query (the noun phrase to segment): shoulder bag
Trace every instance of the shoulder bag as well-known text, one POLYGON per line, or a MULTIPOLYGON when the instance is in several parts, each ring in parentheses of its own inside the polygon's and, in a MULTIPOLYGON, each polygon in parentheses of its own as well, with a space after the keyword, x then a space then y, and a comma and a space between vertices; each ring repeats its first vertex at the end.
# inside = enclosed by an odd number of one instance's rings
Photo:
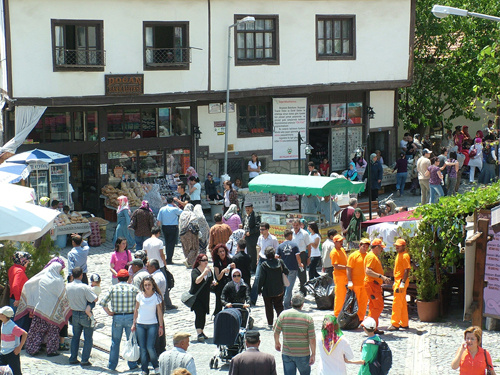
POLYGON ((283 281, 284 287, 289 287, 290 285, 290 283, 288 279, 287 275, 284 274, 284 272, 283 267, 284 263, 281 263, 281 269, 283 281))
POLYGON ((492 371, 490 370, 494 367, 493 366, 489 364, 487 357, 487 351, 488 350, 484 349, 484 353, 486 365, 486 371, 487 375, 492 375, 492 371))
MULTIPOLYGON (((192 294, 188 291, 183 292, 181 296, 181 302, 185 304, 187 307, 191 308, 193 305, 195 301, 197 296, 200 292, 202 290, 203 286, 200 286, 200 287, 195 294, 192 294)), ((206 280, 203 280, 202 283, 206 282, 206 280)))

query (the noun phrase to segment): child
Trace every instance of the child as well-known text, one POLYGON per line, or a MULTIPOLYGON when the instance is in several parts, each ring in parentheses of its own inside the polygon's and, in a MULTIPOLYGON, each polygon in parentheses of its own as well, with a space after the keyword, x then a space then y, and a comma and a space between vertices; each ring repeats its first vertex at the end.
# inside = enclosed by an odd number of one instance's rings
POLYGON ((0 319, 2 323, 1 328, 0 361, 0 365, 7 365, 11 368, 14 375, 22 375, 20 360, 20 352, 27 338, 27 332, 15 324, 11 319, 14 315, 13 309, 9 306, 0 307, 0 319))
MULTIPOLYGON (((100 288, 101 279, 100 275, 96 273, 95 273, 90 276, 91 286, 94 293, 99 297, 99 296, 101 292, 101 286, 100 288)), ((87 302, 87 306, 85 310, 85 312, 89 317, 91 321, 91 327, 94 328, 96 324, 96 322, 92 312, 92 310, 95 306, 96 302, 87 302)))

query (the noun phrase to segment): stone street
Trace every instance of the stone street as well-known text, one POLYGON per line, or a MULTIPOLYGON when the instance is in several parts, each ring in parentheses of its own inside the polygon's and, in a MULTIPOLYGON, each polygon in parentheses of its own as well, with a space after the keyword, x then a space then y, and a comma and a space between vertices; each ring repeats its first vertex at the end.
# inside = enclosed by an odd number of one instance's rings
MULTIPOLYGON (((469 326, 469 322, 462 322, 463 306, 459 306, 458 299, 454 296, 451 313, 438 323, 423 323, 418 320, 415 306, 410 307, 410 330, 387 333, 382 338, 388 342, 393 354, 393 366, 389 374, 402 375, 419 375, 458 374, 451 369, 450 363, 457 349, 463 341, 463 330, 469 326)), ((179 309, 165 313, 165 321, 167 340, 167 349, 172 347, 172 334, 178 331, 186 331, 192 334, 191 344, 188 350, 194 357, 199 374, 214 374, 228 371, 228 364, 217 370, 209 370, 209 359, 218 352, 217 347, 211 343, 211 338, 204 343, 197 343, 195 335, 194 314, 180 302, 180 295, 190 286, 190 272, 182 263, 182 251, 180 247, 175 248, 174 265, 168 266, 175 278, 175 287, 170 294, 173 302, 179 309)), ((34 375, 43 374, 55 374, 74 371, 79 374, 90 375, 113 373, 106 368, 111 338, 111 318, 107 316, 101 307, 97 306, 94 311, 98 324, 94 336, 94 346, 91 357, 92 367, 86 368, 68 365, 69 352, 63 352, 57 357, 47 358, 45 354, 31 357, 22 352, 22 365, 24 374, 34 375)), ((107 232, 108 241, 100 247, 91 248, 88 263, 89 273, 99 273, 103 279, 102 283, 103 295, 111 284, 111 274, 109 270, 110 255, 113 250, 111 242, 115 224, 109 224, 107 232)), ((275 355, 279 374, 283 374, 281 355, 274 348, 273 332, 267 329, 263 301, 260 297, 256 306, 251 313, 255 320, 255 328, 261 332, 261 351, 275 355)), ((484 347, 491 352, 494 364, 498 370, 500 350, 500 333, 485 331, 483 339, 484 347)), ((314 318, 316 334, 319 335, 323 317, 327 311, 317 310, 313 296, 307 296, 304 311, 314 318)), ((343 331, 351 346, 357 360, 361 357, 360 348, 365 336, 360 329, 353 331, 343 331)), ((382 330, 390 325, 391 298, 387 298, 384 311, 381 317, 380 325, 382 330)), ((121 373, 137 374, 141 371, 129 371, 125 361, 120 360, 117 371, 121 373)), ((213 338, 213 320, 207 317, 206 335, 213 338)), ((348 375, 358 374, 359 365, 348 365, 348 375)), ((419 197, 409 197, 403 203, 414 206, 419 197)), ((67 247, 61 250, 61 255, 65 257, 71 248, 67 247)), ((214 295, 211 296, 212 311, 214 306, 214 295)), ((314 374, 316 366, 312 367, 314 374)))

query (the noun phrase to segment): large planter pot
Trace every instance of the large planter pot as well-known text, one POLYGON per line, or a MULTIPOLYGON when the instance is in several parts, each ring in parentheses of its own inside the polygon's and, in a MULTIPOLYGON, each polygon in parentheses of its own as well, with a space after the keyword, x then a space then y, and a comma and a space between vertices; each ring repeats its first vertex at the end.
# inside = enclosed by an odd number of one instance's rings
POLYGON ((421 301, 417 301, 417 310, 420 321, 425 322, 435 322, 439 316, 439 300, 436 300, 428 302, 421 301))

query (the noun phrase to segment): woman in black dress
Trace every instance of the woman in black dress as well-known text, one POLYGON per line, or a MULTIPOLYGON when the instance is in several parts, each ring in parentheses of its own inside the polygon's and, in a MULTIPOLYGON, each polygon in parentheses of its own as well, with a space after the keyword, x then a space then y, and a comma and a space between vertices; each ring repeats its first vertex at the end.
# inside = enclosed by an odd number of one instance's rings
POLYGON ((225 244, 220 244, 216 245, 211 252, 213 263, 214 268, 215 280, 217 284, 215 288, 216 302, 216 306, 213 315, 215 315, 222 310, 221 294, 224 287, 231 280, 230 273, 231 269, 235 269, 235 265, 233 262, 228 249, 225 244))
POLYGON ((199 254, 194 263, 191 275, 191 284, 190 293, 194 294, 198 293, 191 310, 195 312, 195 326, 198 335, 197 338, 199 342, 203 342, 208 338, 203 332, 205 325, 206 317, 209 313, 210 287, 213 281, 213 274, 208 264, 208 258, 206 254, 199 254))

